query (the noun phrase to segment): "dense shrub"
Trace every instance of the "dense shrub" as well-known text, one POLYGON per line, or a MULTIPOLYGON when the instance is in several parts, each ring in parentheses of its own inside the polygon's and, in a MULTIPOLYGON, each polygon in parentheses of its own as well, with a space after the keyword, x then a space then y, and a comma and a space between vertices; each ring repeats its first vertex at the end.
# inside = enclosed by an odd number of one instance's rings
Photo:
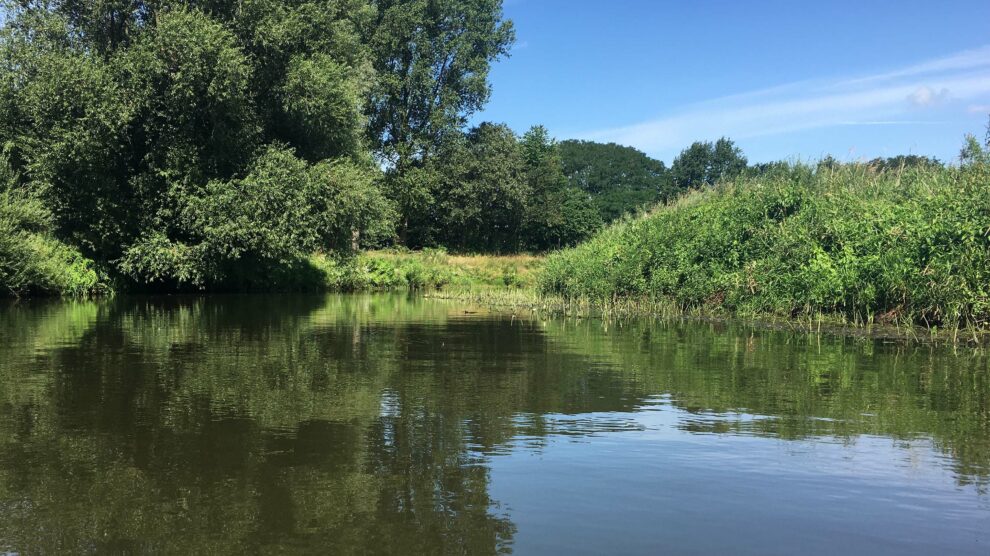
MULTIPOLYGON (((379 189, 382 172, 367 144, 365 105, 375 78, 371 68, 375 53, 366 36, 375 13, 364 1, 254 2, 113 2, 90 6, 76 2, 2 2, 3 23, 0 27, 0 143, 10 145, 10 163, 31 200, 6 196, 7 212, 44 207, 47 230, 61 241, 43 249, 6 230, 7 250, 19 244, 22 256, 69 257, 56 244, 91 258, 126 287, 176 289, 279 288, 279 281, 299 269, 315 250, 347 250, 392 234, 394 212, 379 189)), ((7 226, 34 232, 24 219, 11 214, 7 226)), ((13 277, 31 274, 23 269, 5 271, 13 277)))
POLYGON ((164 231, 148 234, 127 250, 120 262, 120 268, 138 281, 172 281, 180 285, 245 285, 269 283, 283 270, 291 270, 314 251, 325 247, 345 253, 358 245, 361 238, 354 233, 361 230, 370 235, 388 233, 391 209, 375 183, 375 175, 371 170, 347 161, 327 162, 311 165, 296 157, 291 150, 273 147, 259 157, 247 177, 227 182, 215 180, 208 183, 202 192, 180 195, 175 201, 177 216, 164 231))
POLYGON ((639 219, 628 220, 606 229, 587 243, 550 256, 539 285, 543 292, 608 301, 623 296, 670 300, 684 307, 702 307, 747 314, 767 313, 786 314, 836 313, 857 320, 881 319, 936 324, 990 321, 990 165, 974 163, 958 167, 921 166, 887 171, 864 165, 806 167, 799 164, 762 175, 751 175, 703 191, 692 193, 639 219))
POLYGON ((91 293, 103 288, 91 261, 87 259, 77 250, 55 239, 52 235, 51 216, 38 197, 20 184, 18 178, 12 171, 4 153, 0 160, 0 295, 19 295, 27 293, 40 293, 60 295, 79 295, 91 293))

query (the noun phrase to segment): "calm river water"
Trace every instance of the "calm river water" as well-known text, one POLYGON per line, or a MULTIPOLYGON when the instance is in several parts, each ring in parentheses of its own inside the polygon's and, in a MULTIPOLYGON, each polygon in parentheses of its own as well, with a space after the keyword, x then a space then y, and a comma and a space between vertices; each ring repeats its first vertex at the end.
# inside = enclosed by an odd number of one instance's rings
POLYGON ((990 371, 986 354, 870 340, 817 336, 704 323, 596 322, 492 314, 462 304, 396 295, 250 296, 120 298, 102 302, 20 302, 0 305, 0 550, 23 554, 135 553, 518 554, 990 554, 990 371))

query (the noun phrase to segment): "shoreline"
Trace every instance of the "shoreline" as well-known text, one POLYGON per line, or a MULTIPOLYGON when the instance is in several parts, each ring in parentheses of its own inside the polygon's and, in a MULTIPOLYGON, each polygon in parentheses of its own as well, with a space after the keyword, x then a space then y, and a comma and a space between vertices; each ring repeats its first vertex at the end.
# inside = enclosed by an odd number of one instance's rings
POLYGON ((468 289, 451 288, 422 294, 425 299, 478 304, 491 310, 519 309, 541 316, 612 322, 635 320, 706 322, 720 324, 739 324, 759 329, 885 341, 904 342, 936 346, 949 345, 980 349, 990 346, 990 329, 964 328, 927 328, 913 324, 861 323, 848 321, 835 315, 821 314, 809 317, 790 317, 778 315, 736 314, 699 308, 680 308, 675 303, 655 300, 636 300, 627 298, 608 303, 595 302, 590 300, 568 300, 555 296, 542 296, 533 290, 500 288, 468 289))

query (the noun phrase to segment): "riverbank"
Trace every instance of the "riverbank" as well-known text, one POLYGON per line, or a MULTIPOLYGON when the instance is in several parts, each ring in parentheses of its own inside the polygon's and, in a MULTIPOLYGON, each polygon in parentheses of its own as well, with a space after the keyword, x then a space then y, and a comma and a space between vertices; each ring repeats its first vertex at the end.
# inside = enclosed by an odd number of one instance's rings
POLYGON ((685 308, 665 300, 642 298, 618 298, 614 300, 597 301, 586 298, 565 298, 559 295, 543 294, 532 288, 515 289, 494 287, 474 286, 423 292, 424 298, 466 304, 476 307, 479 312, 534 316, 541 319, 555 318, 576 321, 599 321, 606 325, 622 326, 634 322, 693 322, 750 327, 754 330, 768 330, 798 333, 804 335, 842 337, 932 345, 963 345, 984 350, 990 343, 990 329, 971 326, 950 328, 928 327, 904 323, 876 322, 855 322, 844 319, 841 315, 821 313, 812 315, 784 316, 769 314, 737 314, 715 307, 700 306, 685 308))
POLYGON ((879 325, 940 331, 986 331, 990 325, 990 170, 984 163, 960 168, 918 168, 882 172, 865 165, 783 167, 766 175, 752 176, 688 195, 645 216, 612 226, 578 247, 550 255, 538 284, 539 294, 573 300, 599 300, 603 307, 631 307, 638 313, 723 315, 774 321, 829 322, 860 327, 879 325))
POLYGON ((48 248, 40 241, 38 249, 46 248, 43 252, 27 252, 22 260, 30 262, 19 274, 21 287, 8 289, 3 293, 10 297, 101 297, 118 293, 216 293, 393 291, 397 290, 426 291, 479 288, 513 290, 527 289, 535 291, 537 275, 545 260, 542 256, 526 254, 502 255, 452 254, 442 249, 428 249, 416 251, 401 249, 371 250, 344 257, 318 253, 284 266, 273 268, 262 266, 251 274, 241 273, 236 280, 208 290, 160 284, 117 283, 95 269, 95 265, 76 252, 63 252, 48 248))
MULTIPOLYGON (((882 172, 868 166, 786 166, 687 195, 644 216, 618 223, 577 247, 545 256, 452 254, 442 249, 365 251, 344 257, 318 253, 278 267, 260 265, 209 292, 303 292, 416 291, 432 297, 468 301, 489 306, 575 317, 741 320, 806 331, 849 329, 857 334, 939 341, 983 343, 990 328, 990 174, 986 163, 958 168, 917 168, 882 172)), ((111 292, 198 293, 205 290, 125 284, 115 287, 108 281, 93 281, 98 274, 76 256, 66 268, 85 268, 91 285, 85 292, 101 295, 111 292)), ((79 287, 29 293, 80 296, 79 287)))
POLYGON ((418 251, 392 249, 367 251, 345 259, 319 254, 310 257, 308 263, 316 273, 316 282, 302 288, 328 291, 437 290, 448 288, 470 288, 474 287, 501 288, 508 290, 535 289, 537 275, 544 261, 544 257, 527 254, 503 255, 452 254, 442 249, 427 249, 418 251))

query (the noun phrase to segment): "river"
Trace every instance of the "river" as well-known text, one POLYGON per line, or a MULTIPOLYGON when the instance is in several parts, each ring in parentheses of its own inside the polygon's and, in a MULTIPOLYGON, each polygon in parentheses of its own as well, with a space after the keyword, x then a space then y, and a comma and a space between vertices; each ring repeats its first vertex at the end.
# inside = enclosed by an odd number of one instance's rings
POLYGON ((22 301, 0 304, 0 551, 24 554, 138 553, 531 554, 989 554, 990 550, 990 365, 984 352, 890 341, 770 330, 725 323, 583 320, 546 318, 406 295, 125 297, 100 301, 22 301))

